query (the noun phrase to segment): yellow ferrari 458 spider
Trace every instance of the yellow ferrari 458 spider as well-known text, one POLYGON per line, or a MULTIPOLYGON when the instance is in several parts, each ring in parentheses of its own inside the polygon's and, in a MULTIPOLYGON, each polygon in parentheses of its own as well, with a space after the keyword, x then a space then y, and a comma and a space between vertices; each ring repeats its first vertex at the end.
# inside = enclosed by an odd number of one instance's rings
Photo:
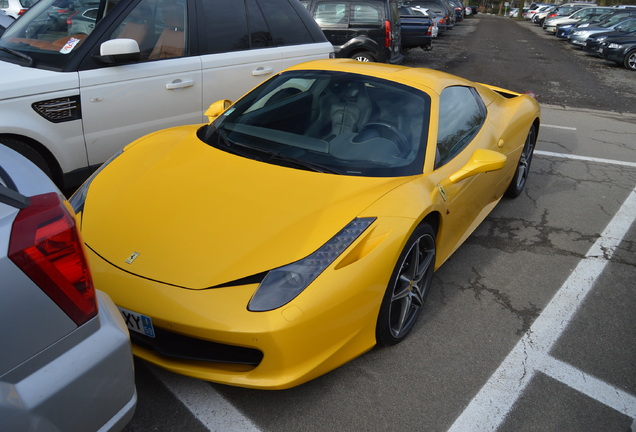
POLYGON ((523 191, 539 129, 540 107, 533 97, 481 84, 433 70, 333 59, 302 64, 279 73, 232 104, 221 100, 208 108, 209 124, 176 127, 150 134, 128 145, 83 185, 72 198, 89 256, 95 287, 107 292, 120 308, 130 330, 135 355, 171 371, 219 383, 263 389, 281 389, 298 385, 336 368, 377 345, 394 345, 407 336, 421 312, 432 283, 433 272, 454 252, 505 195, 515 197, 523 191))

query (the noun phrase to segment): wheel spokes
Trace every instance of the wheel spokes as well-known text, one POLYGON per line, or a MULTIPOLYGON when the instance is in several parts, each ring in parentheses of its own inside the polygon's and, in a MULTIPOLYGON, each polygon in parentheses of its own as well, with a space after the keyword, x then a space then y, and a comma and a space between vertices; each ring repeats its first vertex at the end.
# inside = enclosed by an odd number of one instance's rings
POLYGON ((430 278, 425 277, 433 270, 435 254, 434 241, 430 236, 421 236, 411 247, 404 260, 397 278, 390 304, 390 329, 394 337, 400 337, 404 331, 409 329, 424 303, 430 278))

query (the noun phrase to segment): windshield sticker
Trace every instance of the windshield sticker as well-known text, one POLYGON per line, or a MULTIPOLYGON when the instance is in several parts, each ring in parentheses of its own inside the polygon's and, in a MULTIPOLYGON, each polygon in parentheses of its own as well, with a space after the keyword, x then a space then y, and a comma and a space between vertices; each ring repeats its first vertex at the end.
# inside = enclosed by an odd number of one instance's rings
POLYGON ((63 54, 67 54, 71 52, 76 45, 80 42, 80 39, 73 37, 71 37, 64 46, 59 52, 63 54))

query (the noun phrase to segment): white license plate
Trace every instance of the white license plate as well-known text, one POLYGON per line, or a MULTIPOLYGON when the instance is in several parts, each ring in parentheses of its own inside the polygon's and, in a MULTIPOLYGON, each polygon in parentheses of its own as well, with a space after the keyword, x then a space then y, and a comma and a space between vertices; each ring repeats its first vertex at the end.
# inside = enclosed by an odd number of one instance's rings
POLYGON ((145 335, 154 339, 155 335, 154 328, 150 317, 134 312, 121 307, 118 307, 127 326, 129 330, 145 335))

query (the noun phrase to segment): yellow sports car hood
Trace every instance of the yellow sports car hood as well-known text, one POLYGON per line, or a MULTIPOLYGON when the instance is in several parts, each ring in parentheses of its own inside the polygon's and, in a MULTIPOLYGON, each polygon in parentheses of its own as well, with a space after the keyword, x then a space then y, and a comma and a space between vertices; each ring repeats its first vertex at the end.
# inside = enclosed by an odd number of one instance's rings
POLYGON ((196 136, 197 127, 189 126, 167 130, 145 137, 135 143, 96 176, 90 186, 82 214, 82 233, 86 244, 105 260, 126 271, 149 279, 192 289, 203 289, 250 276, 296 261, 309 255, 325 243, 374 201, 410 178, 368 178, 319 173, 267 164, 227 153, 202 143, 196 136))

